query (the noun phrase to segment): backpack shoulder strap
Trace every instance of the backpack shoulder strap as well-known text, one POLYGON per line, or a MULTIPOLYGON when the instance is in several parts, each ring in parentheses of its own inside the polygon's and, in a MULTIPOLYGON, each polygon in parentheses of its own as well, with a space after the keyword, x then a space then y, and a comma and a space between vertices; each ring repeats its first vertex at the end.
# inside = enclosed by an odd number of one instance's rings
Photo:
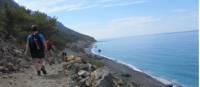
POLYGON ((45 38, 43 34, 42 33, 38 33, 38 35, 41 41, 45 41, 45 38))
POLYGON ((30 34, 28 35, 26 40, 27 40, 28 43, 31 38, 32 38, 32 34, 30 34))

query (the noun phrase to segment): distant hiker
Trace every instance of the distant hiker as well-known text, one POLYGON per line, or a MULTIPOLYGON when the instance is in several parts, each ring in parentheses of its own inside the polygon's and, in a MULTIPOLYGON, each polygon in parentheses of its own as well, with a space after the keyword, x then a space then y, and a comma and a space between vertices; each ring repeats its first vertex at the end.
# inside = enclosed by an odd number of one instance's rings
POLYGON ((46 40, 47 48, 48 53, 49 51, 50 56, 54 56, 53 55, 54 48, 52 42, 48 39, 46 40))
POLYGON ((67 49, 65 48, 62 53, 63 57, 66 57, 67 55, 67 49))
POLYGON ((41 75, 41 71, 44 73, 42 74, 47 74, 47 72, 44 65, 45 61, 45 59, 44 61, 45 53, 47 50, 47 46, 45 42, 45 38, 43 34, 44 33, 40 33, 38 27, 36 25, 32 25, 31 28, 32 33, 28 35, 27 40, 25 53, 26 55, 29 49, 30 51, 32 59, 32 62, 34 67, 37 71, 37 75, 41 76, 39 75, 41 75))
POLYGON ((64 58, 66 55, 67 57, 67 54, 64 50, 62 54, 64 58))
POLYGON ((51 41, 48 39, 46 39, 47 49, 47 53, 46 54, 47 56, 45 57, 49 57, 47 59, 50 65, 55 64, 55 59, 53 55, 54 55, 53 51, 55 50, 53 45, 51 41))

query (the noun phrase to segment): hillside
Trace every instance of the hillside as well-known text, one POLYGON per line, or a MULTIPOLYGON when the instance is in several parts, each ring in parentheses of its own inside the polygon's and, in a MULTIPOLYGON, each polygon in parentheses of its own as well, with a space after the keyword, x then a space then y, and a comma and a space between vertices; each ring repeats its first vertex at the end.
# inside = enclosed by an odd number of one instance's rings
POLYGON ((19 7, 19 5, 15 2, 11 0, 0 0, 0 7, 6 4, 11 6, 14 7, 19 7))
MULTIPOLYGON (((85 47, 86 46, 95 41, 95 39, 91 37, 74 31, 66 27, 61 23, 54 18, 50 18, 49 16, 44 13, 43 13, 36 11, 32 11, 23 7, 21 7, 12 0, 0 0, 0 48, 0 72, 7 73, 15 71, 19 71, 22 68, 27 68, 30 66, 30 62, 31 58, 23 54, 25 48, 24 47, 26 42, 26 38, 29 33, 30 35, 30 27, 33 23, 39 26, 41 32, 42 31, 45 35, 45 37, 52 41, 55 48, 54 54, 58 54, 64 49, 65 49, 67 46, 69 50, 71 50, 79 52, 83 52, 85 47), (14 67, 6 67, 10 65, 8 64, 14 65, 14 67)), ((58 55, 55 55, 56 59, 52 62, 61 61, 62 61, 62 57, 58 57, 58 55)), ((51 60, 53 59, 48 59, 51 60)))
POLYGON ((66 46, 64 45, 67 43, 71 43, 79 41, 93 42, 95 41, 94 38, 91 37, 74 31, 66 27, 60 22, 55 18, 52 18, 47 15, 47 14, 37 11, 32 11, 23 7, 22 7, 17 4, 12 0, 0 0, 0 16, 1 14, 0 21, 0 33, 5 34, 5 38, 9 37, 7 36, 12 36, 16 38, 17 42, 17 43, 22 44, 24 43, 26 37, 30 32, 30 26, 33 24, 35 24, 39 26, 40 30, 44 33, 45 33, 46 37, 53 41, 57 48, 61 49, 66 46))

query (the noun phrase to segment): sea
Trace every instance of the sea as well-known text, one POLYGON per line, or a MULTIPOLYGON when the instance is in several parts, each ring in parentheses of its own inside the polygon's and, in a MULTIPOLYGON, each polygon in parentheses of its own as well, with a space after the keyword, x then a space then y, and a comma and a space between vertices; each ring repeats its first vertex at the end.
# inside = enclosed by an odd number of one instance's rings
POLYGON ((108 57, 109 58, 116 61, 120 61, 120 62, 128 65, 134 69, 141 71, 152 76, 153 77, 160 78, 173 83, 181 85, 185 87, 198 87, 198 52, 198 43, 198 31, 189 31, 187 32, 182 32, 168 33, 156 34, 148 35, 136 36, 121 38, 105 40, 98 41, 98 42, 94 44, 92 51, 96 54, 108 57))

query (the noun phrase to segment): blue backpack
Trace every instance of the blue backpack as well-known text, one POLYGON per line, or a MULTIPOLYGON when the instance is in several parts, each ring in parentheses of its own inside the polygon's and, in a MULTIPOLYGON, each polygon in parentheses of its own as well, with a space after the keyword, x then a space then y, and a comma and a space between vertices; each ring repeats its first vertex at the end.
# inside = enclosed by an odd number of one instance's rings
POLYGON ((29 35, 27 41, 28 39, 29 43, 30 51, 33 52, 44 51, 45 46, 44 45, 43 41, 45 40, 44 35, 42 33, 38 33, 34 35, 32 34, 29 35))

